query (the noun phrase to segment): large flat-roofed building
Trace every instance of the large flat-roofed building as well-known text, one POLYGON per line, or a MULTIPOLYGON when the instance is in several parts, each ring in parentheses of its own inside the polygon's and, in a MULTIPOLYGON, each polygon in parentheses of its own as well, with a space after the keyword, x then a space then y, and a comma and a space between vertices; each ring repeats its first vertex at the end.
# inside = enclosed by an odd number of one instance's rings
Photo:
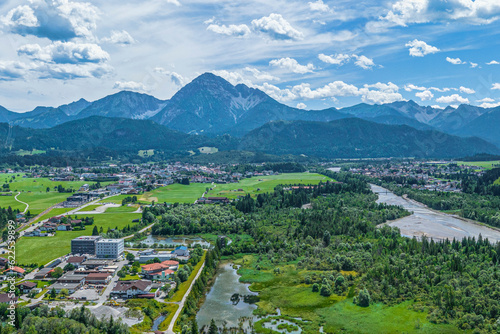
POLYGON ((95 253, 98 258, 111 258, 115 259, 121 257, 124 252, 124 239, 101 239, 96 242, 96 253, 95 253))
POLYGON ((96 253, 96 242, 102 238, 99 236, 81 236, 71 240, 71 250, 72 254, 88 254, 95 255, 96 253))

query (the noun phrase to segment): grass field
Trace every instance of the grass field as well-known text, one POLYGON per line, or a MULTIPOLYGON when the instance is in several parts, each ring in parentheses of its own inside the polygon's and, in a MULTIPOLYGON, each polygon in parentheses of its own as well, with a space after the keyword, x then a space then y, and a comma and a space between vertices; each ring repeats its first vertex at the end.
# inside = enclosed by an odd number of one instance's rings
POLYGON ((140 150, 138 153, 139 156, 144 157, 149 157, 154 155, 154 150, 150 149, 151 150, 140 150))
MULTIPOLYGON (((257 304, 259 308, 254 312, 259 315, 276 314, 277 308, 281 310, 281 318, 287 319, 287 317, 300 318, 299 324, 304 333, 317 333, 321 325, 326 333, 410 333, 414 332, 425 333, 455 333, 457 329, 450 325, 434 325, 427 320, 427 311, 420 312, 412 309, 412 302, 407 302, 392 306, 380 304, 373 304, 366 308, 360 307, 352 303, 352 299, 345 296, 332 295, 328 297, 324 297, 317 293, 312 292, 312 286, 303 283, 306 276, 311 276, 314 272, 295 268, 295 262, 278 265, 281 271, 278 275, 274 273, 275 264, 270 263, 266 260, 258 263, 262 267, 261 271, 255 269, 256 258, 251 255, 233 258, 235 263, 243 266, 237 271, 241 276, 240 281, 251 284, 250 289, 259 293, 260 300, 257 304)), ((256 323, 256 329, 260 328, 262 324, 256 323)), ((315 273, 321 276, 321 271, 315 273)))
POLYGON ((166 202, 169 203, 194 203, 194 201, 201 197, 205 191, 207 187, 211 187, 211 184, 193 183, 189 185, 182 185, 177 183, 170 185, 164 187, 158 188, 150 192, 145 193, 138 199, 141 201, 145 201, 150 202, 154 201, 160 203, 166 202))
POLYGON ((493 183, 496 185, 500 185, 500 178, 498 179, 493 183))
MULTIPOLYGON (((71 240, 79 236, 92 234, 93 225, 91 226, 86 226, 86 229, 82 231, 58 231, 54 237, 22 237, 16 244, 16 259, 18 263, 23 264, 37 263, 38 265, 45 264, 56 258, 69 253, 71 249, 71 240)), ((99 230, 102 226, 105 233, 109 227, 112 229, 116 227, 122 228, 128 225, 133 225, 132 220, 140 217, 140 214, 126 213, 116 213, 112 214, 105 213, 94 215, 84 215, 78 217, 94 217, 94 224, 99 230)))
POLYGON ((26 151, 21 149, 21 150, 14 152, 17 155, 22 156, 31 155, 44 154, 47 152, 43 150, 38 150, 34 149, 31 151, 26 151))
MULTIPOLYGON (((28 210, 33 214, 38 214, 53 205, 63 201, 72 194, 68 193, 59 193, 53 189, 59 185, 61 185, 67 189, 71 189, 78 190, 83 184, 92 184, 92 182, 80 181, 68 181, 64 182, 58 181, 52 181, 47 178, 22 178, 24 174, 20 173, 8 174, 2 173, 0 176, 0 184, 9 183, 11 191, 15 193, 20 192, 22 193, 17 197, 21 201, 28 203, 30 206, 28 210), (50 192, 46 192, 47 188, 49 188, 50 192)), ((14 209, 24 210, 26 206, 24 204, 17 202, 13 196, 0 196, 0 207, 6 207, 10 206, 14 209)), ((103 183, 104 185, 109 183, 103 183)))
POLYGON ((238 183, 224 184, 219 184, 211 191, 209 191, 208 196, 219 196, 231 198, 236 198, 243 195, 250 194, 253 196, 259 194, 273 191, 276 186, 280 184, 317 184, 321 181, 333 180, 323 175, 312 173, 289 173, 277 175, 255 177, 243 179, 238 183), (238 191, 238 189, 242 189, 242 191, 238 191))
POLYGON ((500 161, 477 161, 473 162, 459 161, 454 162, 459 165, 474 166, 481 167, 487 169, 491 169, 494 167, 499 167, 500 165, 500 161))
POLYGON ((204 262, 205 262, 206 252, 204 252, 203 256, 199 262, 194 268, 189 277, 187 281, 184 282, 179 285, 179 289, 177 290, 169 301, 170 302, 180 302, 187 291, 187 290, 193 281, 204 262))
POLYGON ((201 147, 197 149, 199 150, 199 152, 203 154, 211 154, 216 153, 218 152, 218 148, 214 147, 201 147))

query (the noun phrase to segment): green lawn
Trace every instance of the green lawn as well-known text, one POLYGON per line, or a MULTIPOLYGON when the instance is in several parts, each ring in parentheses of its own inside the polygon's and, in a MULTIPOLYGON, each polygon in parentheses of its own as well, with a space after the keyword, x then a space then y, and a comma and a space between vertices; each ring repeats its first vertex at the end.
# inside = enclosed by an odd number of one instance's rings
MULTIPOLYGON (((24 237, 19 240, 16 245, 16 259, 18 263, 23 264, 37 263, 38 265, 45 264, 56 258, 69 253, 71 249, 71 240, 79 236, 92 234, 93 226, 86 226, 86 230, 80 231, 58 231, 54 237, 24 237)), ((128 225, 133 225, 132 220, 140 217, 140 214, 126 213, 116 213, 112 214, 104 213, 103 214, 75 216, 80 217, 94 217, 95 224, 98 228, 103 227, 104 233, 109 228, 122 228, 128 225)))
POLYGON ((179 285, 179 289, 177 290, 169 301, 170 302, 180 302, 187 291, 189 287, 192 283, 198 272, 202 266, 205 261, 206 253, 205 251, 203 255, 199 262, 194 268, 189 277, 188 280, 184 282, 179 285))
POLYGON ((493 183, 496 185, 500 185, 500 178, 498 179, 493 183))
POLYGON ((321 181, 325 182, 332 179, 320 174, 310 173, 288 173, 284 174, 267 176, 261 176, 242 179, 239 183, 221 184, 217 184, 215 188, 207 194, 210 196, 219 196, 233 198, 247 194, 256 195, 260 193, 272 192, 277 185, 282 184, 317 184, 321 181), (238 189, 242 189, 244 191, 238 191, 238 189))
POLYGON ((144 193, 142 197, 139 198, 139 200, 150 202, 154 201, 160 203, 166 202, 169 203, 194 203, 194 201, 201 197, 205 191, 207 187, 211 187, 211 184, 193 183, 189 185, 182 185, 177 183, 170 185, 164 187, 158 188, 150 192, 144 193))

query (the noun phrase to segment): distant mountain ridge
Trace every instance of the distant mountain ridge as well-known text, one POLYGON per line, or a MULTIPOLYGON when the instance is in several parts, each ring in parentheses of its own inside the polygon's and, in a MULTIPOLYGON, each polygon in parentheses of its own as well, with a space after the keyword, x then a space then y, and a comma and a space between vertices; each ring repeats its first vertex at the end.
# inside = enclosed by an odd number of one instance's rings
POLYGON ((81 99, 75 102, 57 107, 38 107, 28 113, 14 113, 0 106, 0 122, 6 122, 28 128, 50 128, 60 124, 92 116, 121 117, 132 119, 148 119, 171 129, 191 134, 203 134, 209 136, 227 134, 241 138, 251 131, 269 122, 280 120, 290 121, 294 120, 326 122, 346 118, 355 117, 386 125, 407 125, 419 130, 437 130, 450 134, 459 135, 476 136, 500 145, 500 132, 490 123, 500 118, 500 108, 484 108, 468 105, 460 105, 457 109, 449 107, 442 109, 419 105, 413 101, 401 101, 379 105, 360 104, 339 109, 331 108, 320 110, 304 110, 288 106, 278 102, 259 90, 240 84, 234 86, 224 79, 211 73, 204 73, 182 88, 169 100, 161 100, 149 95, 127 91, 122 91, 92 102, 81 99))
POLYGON ((188 155, 204 146, 217 147, 221 151, 237 150, 268 153, 275 155, 303 155, 324 158, 343 158, 412 157, 446 158, 479 153, 500 154, 500 149, 479 138, 462 138, 433 131, 422 131, 403 125, 388 125, 375 123, 357 118, 347 118, 328 122, 306 121, 273 121, 251 131, 242 138, 236 138, 226 135, 215 137, 188 134, 168 128, 150 120, 138 120, 97 116, 93 116, 80 120, 74 120, 48 129, 29 129, 0 122, 0 151, 4 154, 21 150, 45 150, 49 152, 79 152, 102 149, 137 154, 139 150, 152 149, 160 151, 169 156, 188 155))

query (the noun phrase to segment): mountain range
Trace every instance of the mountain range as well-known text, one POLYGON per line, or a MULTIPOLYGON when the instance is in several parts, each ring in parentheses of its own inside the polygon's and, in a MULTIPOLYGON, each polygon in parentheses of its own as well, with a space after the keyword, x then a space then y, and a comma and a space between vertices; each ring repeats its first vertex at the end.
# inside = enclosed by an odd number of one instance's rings
MULTIPOLYGON (((335 157, 350 152, 350 156, 400 156, 417 152, 416 142, 425 142, 425 137, 442 137, 444 141, 457 145, 471 152, 497 153, 497 148, 484 141, 500 146, 500 133, 497 129, 500 119, 500 108, 484 108, 468 105, 460 105, 457 109, 449 107, 442 109, 419 105, 413 101, 402 101, 379 105, 360 104, 339 109, 307 110, 290 107, 280 103, 261 91, 242 84, 234 86, 222 78, 210 73, 204 73, 182 88, 169 100, 161 100, 149 95, 126 91, 122 91, 92 102, 83 99, 57 107, 38 107, 26 113, 12 112, 0 106, 0 122, 9 123, 18 134, 23 134, 23 128, 43 130, 40 135, 48 146, 61 148, 78 144, 69 140, 65 143, 51 142, 48 138, 54 130, 83 134, 88 129, 80 123, 103 122, 126 129, 136 129, 134 133, 141 133, 142 126, 148 128, 160 138, 178 144, 184 149, 190 145, 183 143, 220 142, 216 139, 228 134, 233 139, 224 141, 228 147, 267 152, 278 154, 293 153, 285 148, 295 143, 295 147, 303 147, 303 154, 335 157), (288 141, 271 148, 271 143, 255 139, 278 126, 282 130, 281 135, 288 141), (304 148, 309 138, 322 142, 330 141, 331 146, 324 151, 319 146, 311 150, 304 148), (399 138, 377 137, 382 131, 403 136, 399 138), (478 137, 484 140, 459 138, 450 135, 465 137, 478 137), (199 140, 181 135, 201 135, 199 140), (370 141, 374 144, 370 148, 362 141, 370 141), (400 149, 390 149, 391 145, 400 145, 400 149), (384 147, 385 152, 379 152, 376 147, 384 147), (124 119, 137 122, 125 123, 124 119), (435 135, 442 132, 447 135, 435 135), (260 141, 262 146, 255 146, 260 141), (406 137, 401 129, 407 132, 406 137)), ((139 138, 134 138, 142 145, 141 149, 159 147, 151 142, 144 142, 139 138)), ((446 152, 437 147, 426 151, 439 156, 446 152)), ((115 149, 126 150, 125 146, 115 142, 115 149)), ((26 148, 32 144, 17 138, 26 148)), ((281 137, 273 136, 273 142, 281 142, 281 137)), ((107 136, 118 141, 119 137, 107 136)), ((450 146, 447 152, 454 152, 450 146)))

